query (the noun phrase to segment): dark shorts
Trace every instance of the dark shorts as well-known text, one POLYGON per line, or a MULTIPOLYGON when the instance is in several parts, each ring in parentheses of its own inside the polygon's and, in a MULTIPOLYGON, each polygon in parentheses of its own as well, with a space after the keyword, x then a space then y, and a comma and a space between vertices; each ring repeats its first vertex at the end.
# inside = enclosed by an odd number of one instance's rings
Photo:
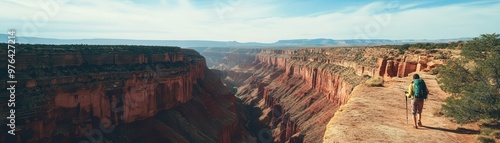
POLYGON ((412 109, 412 113, 414 114, 418 113, 421 114, 422 112, 424 101, 424 99, 420 98, 413 98, 411 101, 412 109))

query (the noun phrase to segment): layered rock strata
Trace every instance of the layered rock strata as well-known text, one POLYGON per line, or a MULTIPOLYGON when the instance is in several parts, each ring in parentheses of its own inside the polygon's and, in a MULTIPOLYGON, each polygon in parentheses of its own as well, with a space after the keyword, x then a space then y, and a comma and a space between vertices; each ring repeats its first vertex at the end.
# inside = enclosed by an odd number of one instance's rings
POLYGON ((429 70, 443 64, 446 57, 440 56, 448 51, 436 51, 432 53, 415 50, 401 51, 396 49, 374 48, 334 48, 330 49, 310 49, 288 50, 263 50, 255 56, 255 62, 251 65, 223 71, 225 80, 237 87, 237 94, 247 106, 248 114, 250 120, 247 125, 256 137, 266 132, 273 138, 260 137, 259 141, 265 142, 271 140, 275 142, 322 142, 322 137, 327 123, 341 105, 346 104, 354 87, 362 83, 370 77, 381 76, 385 80, 391 80, 395 77, 405 77, 412 72, 429 70))
MULTIPOLYGON (((219 78, 206 67, 205 59, 195 51, 176 47, 120 46, 66 45, 17 45, 18 52, 16 58, 16 79, 18 83, 16 87, 16 112, 17 138, 4 134, 0 137, 1 142, 72 142, 100 140, 100 141, 129 142, 145 141, 150 142, 239 142, 248 140, 248 135, 241 125, 235 98, 228 88, 224 87, 219 78), (150 134, 144 134, 148 130, 156 133, 150 134)), ((3 95, 0 104, 5 105, 7 100, 3 95)), ((7 114, 5 108, 1 112, 7 114)), ((8 130, 2 126, 2 131, 8 130)))
POLYGON ((345 67, 339 64, 329 63, 314 60, 302 60, 296 52, 301 51, 273 50, 265 50, 256 56, 256 60, 253 67, 246 69, 254 74, 239 87, 237 94, 243 100, 245 104, 260 109, 263 113, 253 112, 249 112, 249 116, 259 121, 251 121, 252 126, 251 130, 256 134, 268 128, 274 142, 320 142, 327 122, 333 115, 339 106, 346 103, 349 98, 349 94, 355 86, 363 82, 367 77, 359 76, 355 74, 355 70, 350 67, 345 67))

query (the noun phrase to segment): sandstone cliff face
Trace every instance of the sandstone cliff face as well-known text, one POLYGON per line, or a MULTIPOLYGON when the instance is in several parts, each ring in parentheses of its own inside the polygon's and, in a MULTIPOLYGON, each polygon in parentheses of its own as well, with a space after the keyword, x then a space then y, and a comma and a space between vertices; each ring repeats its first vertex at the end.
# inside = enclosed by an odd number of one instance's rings
POLYGON ((379 58, 377 64, 378 62, 378 68, 376 72, 378 76, 384 77, 384 80, 389 80, 393 77, 400 77, 400 78, 408 76, 409 73, 423 71, 428 71, 441 65, 445 63, 445 59, 436 59, 434 57, 427 55, 410 54, 406 54, 395 58, 379 58))
POLYGON ((354 69, 350 67, 345 67, 338 64, 319 61, 316 59, 309 60, 298 53, 307 53, 311 51, 291 50, 263 50, 260 54, 256 55, 256 60, 253 66, 245 69, 254 74, 239 87, 237 94, 246 104, 260 109, 263 113, 248 113, 258 121, 257 123, 250 121, 254 128, 250 128, 257 134, 269 127, 274 142, 320 142, 325 129, 326 124, 333 115, 338 107, 348 101, 350 93, 354 86, 363 82, 366 78, 356 75, 354 69))
POLYGON ((370 77, 377 76, 384 77, 384 80, 391 80, 395 77, 406 77, 410 72, 429 70, 443 64, 443 60, 432 54, 409 50, 404 52, 395 49, 373 48, 335 48, 331 49, 310 49, 288 50, 263 50, 255 56, 255 62, 250 66, 243 66, 237 69, 225 70, 224 78, 237 88, 237 94, 250 109, 248 115, 250 120, 247 126, 261 142, 270 141, 264 137, 258 137, 263 133, 269 132, 272 142, 321 142, 327 123, 341 105, 346 104, 354 87, 362 83, 370 77))
POLYGON ((384 77, 385 80, 389 80, 394 77, 406 77, 409 73, 421 71, 428 71, 445 63, 447 58, 451 55, 451 51, 447 50, 417 50, 413 49, 402 52, 395 49, 373 48, 344 48, 322 49, 317 48, 317 49, 282 50, 263 50, 260 55, 257 55, 257 59, 278 67, 283 68, 287 60, 302 61, 314 61, 320 63, 332 64, 340 66, 354 69, 357 76, 379 76, 384 77))
MULTIPOLYGON (((92 52, 81 48, 47 45, 19 45, 20 49, 24 46, 31 49, 20 52, 16 58, 17 92, 16 114, 18 133, 23 138, 14 138, 5 134, 0 138, 2 142, 8 141, 29 142, 70 142, 87 141, 92 142, 96 135, 103 141, 133 142, 145 140, 152 142, 194 142, 232 142, 248 140, 248 136, 240 124, 240 118, 236 111, 235 98, 230 91, 223 86, 219 79, 207 69, 204 58, 194 51, 172 47, 139 47, 117 46, 110 48, 97 46, 92 52), (156 136, 137 133, 151 130, 158 131, 156 136), (200 115, 192 114, 199 111, 200 115)), ((2 100, 0 104, 4 105, 6 100, 2 100)))

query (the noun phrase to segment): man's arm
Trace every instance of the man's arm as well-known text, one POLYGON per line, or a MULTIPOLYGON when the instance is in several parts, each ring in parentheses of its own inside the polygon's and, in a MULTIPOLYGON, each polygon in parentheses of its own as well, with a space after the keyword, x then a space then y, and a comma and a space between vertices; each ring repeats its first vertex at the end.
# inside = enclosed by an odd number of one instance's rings
POLYGON ((408 88, 408 92, 407 90, 406 95, 409 99, 410 98, 413 96, 413 91, 414 87, 413 84, 410 84, 408 88))

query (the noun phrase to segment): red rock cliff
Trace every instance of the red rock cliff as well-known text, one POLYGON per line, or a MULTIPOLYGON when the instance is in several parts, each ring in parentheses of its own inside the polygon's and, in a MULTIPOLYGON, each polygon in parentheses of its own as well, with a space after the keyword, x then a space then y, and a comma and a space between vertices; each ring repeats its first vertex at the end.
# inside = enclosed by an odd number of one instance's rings
MULTIPOLYGON (((255 61, 252 66, 241 69, 233 69, 225 72, 231 81, 236 78, 245 77, 246 82, 234 85, 238 87, 237 94, 246 105, 260 109, 262 113, 251 110, 249 114, 255 121, 249 121, 251 128, 256 136, 269 127, 273 142, 321 142, 322 137, 327 123, 339 107, 347 102, 354 87, 362 83, 371 76, 382 76, 386 81, 394 77, 402 77, 416 71, 429 70, 443 63, 443 60, 438 59, 432 54, 409 50, 403 53, 395 49, 373 48, 343 48, 321 49, 280 50, 264 50, 256 56, 255 61), (245 73, 251 73, 251 76, 240 76, 245 73)), ((266 138, 258 138, 262 141, 266 141, 266 138)))
POLYGON ((244 84, 239 87, 237 95, 241 97, 246 105, 258 107, 263 111, 261 115, 256 115, 259 122, 254 126, 262 126, 254 130, 259 131, 265 128, 269 128, 275 142, 320 142, 327 122, 333 115, 338 107, 348 101, 350 92, 352 91, 353 87, 365 80, 366 78, 356 75, 355 70, 343 62, 334 62, 334 60, 327 61, 319 58, 311 58, 306 54, 312 54, 322 49, 315 49, 311 50, 263 50, 260 54, 256 55, 256 60, 253 67, 247 69, 254 74, 244 84))
POLYGON ((239 122, 240 118, 236 109, 235 98, 222 84, 219 79, 207 69, 204 58, 194 51, 174 47, 104 46, 87 46, 91 49, 85 49, 86 45, 79 46, 64 45, 60 46, 50 45, 19 45, 18 49, 26 48, 16 56, 16 67, 18 80, 17 115, 18 134, 24 138, 13 138, 7 135, 3 135, 0 140, 5 141, 32 142, 67 142, 92 141, 93 137, 87 134, 96 135, 102 134, 101 141, 106 140, 118 142, 131 142, 142 141, 161 142, 169 140, 173 142, 236 142, 248 140, 248 136, 239 122), (153 136, 137 133, 149 130, 156 130, 158 134, 153 136))

